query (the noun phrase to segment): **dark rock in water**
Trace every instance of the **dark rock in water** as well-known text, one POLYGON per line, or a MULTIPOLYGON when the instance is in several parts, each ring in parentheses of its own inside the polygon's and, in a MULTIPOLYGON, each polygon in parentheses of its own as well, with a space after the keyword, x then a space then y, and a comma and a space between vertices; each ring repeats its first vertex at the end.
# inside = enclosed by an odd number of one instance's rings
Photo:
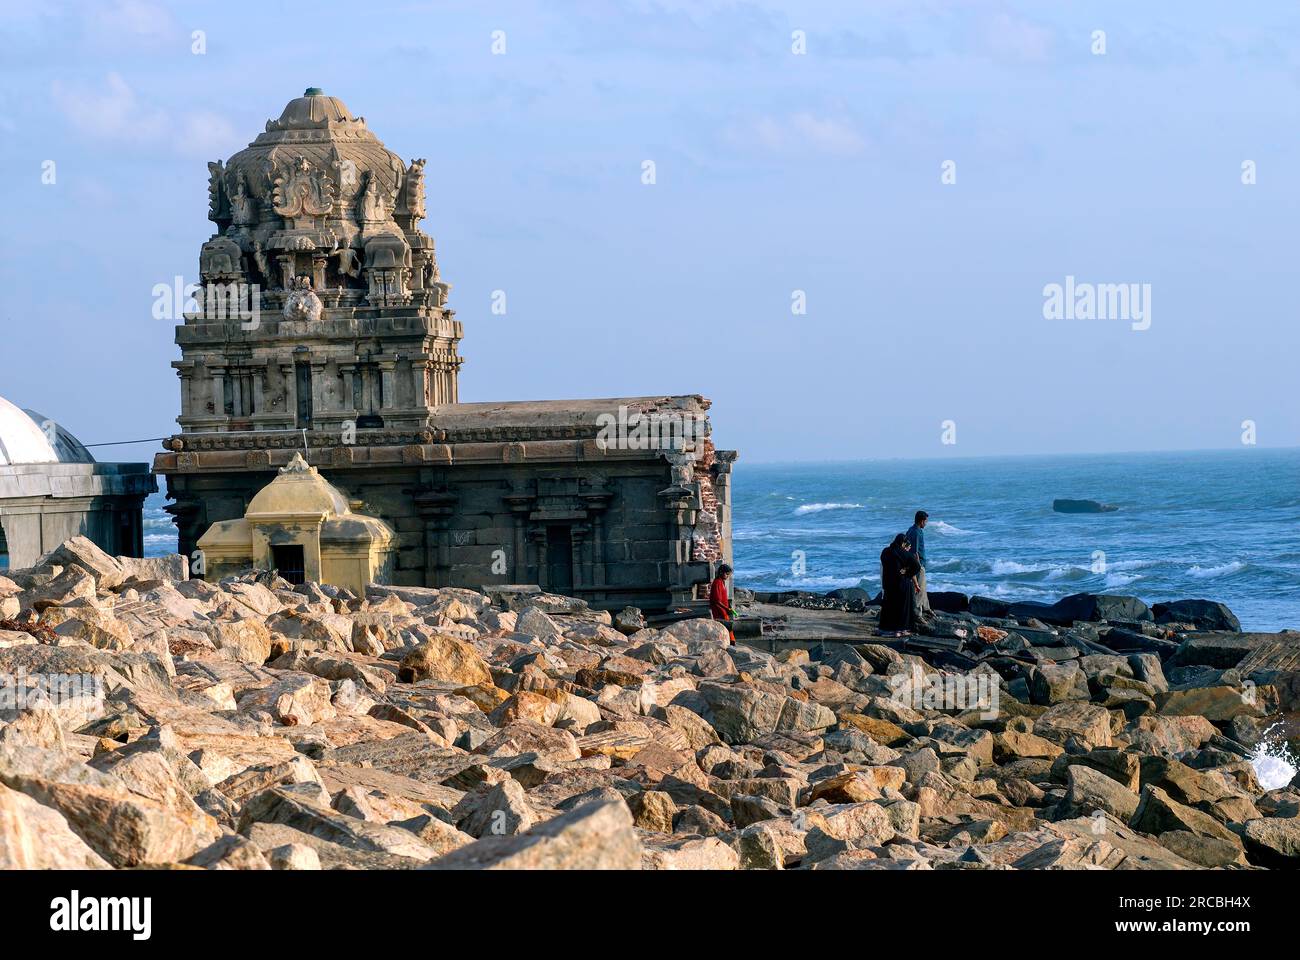
MULTIPOLYGON (((1029 621, 1033 620, 1042 621, 1037 625, 1041 627, 1048 623, 1058 623, 1062 621, 1051 619, 1056 609, 1055 604, 1049 604, 1037 601, 1022 601, 1009 604, 1007 616, 1022 621, 1029 621)), ((1032 626, 1035 624, 1026 624, 1032 626)))
POLYGON ((963 613, 969 610, 970 600, 965 594, 958 592, 941 591, 937 592, 929 592, 928 597, 932 611, 946 613, 963 613))
POLYGON ((1118 510, 1116 505, 1104 504, 1094 500, 1078 499, 1054 499, 1053 504, 1053 510, 1060 513, 1087 514, 1114 512, 1118 510))
POLYGON ((974 595, 969 598, 967 609, 973 616, 991 618, 1004 618, 1008 616, 1010 605, 1009 603, 978 595, 974 595))
POLYGON ((1226 605, 1213 601, 1197 599, 1187 599, 1163 603, 1157 603, 1152 608, 1156 623, 1190 623, 1200 630, 1240 632, 1241 626, 1239 620, 1226 605))
POLYGON ((1128 596, 1081 593, 1065 597, 1053 604, 1049 614, 1039 614, 1040 618, 1051 623, 1071 623, 1075 621, 1128 620, 1143 621, 1152 619, 1150 610, 1144 602, 1137 598, 1128 596))
POLYGON ((847 601, 858 600, 865 602, 871 602, 871 596, 870 592, 859 587, 852 587, 848 588, 839 588, 828 592, 826 595, 830 599, 847 601))

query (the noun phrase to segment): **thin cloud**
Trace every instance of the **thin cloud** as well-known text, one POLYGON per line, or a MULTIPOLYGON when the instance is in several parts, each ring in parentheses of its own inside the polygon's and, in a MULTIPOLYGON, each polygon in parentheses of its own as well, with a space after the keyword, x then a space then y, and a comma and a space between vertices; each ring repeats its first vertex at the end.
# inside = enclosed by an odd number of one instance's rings
POLYGON ((746 148, 759 148, 772 152, 809 152, 833 155, 850 155, 860 153, 866 142, 849 121, 828 117, 820 117, 808 112, 800 112, 783 117, 764 116, 743 124, 734 125, 727 129, 725 139, 734 145, 746 148))
POLYGON ((223 116, 208 110, 191 110, 178 120, 163 109, 144 103, 120 74, 111 71, 100 85, 52 83, 52 95, 55 105, 77 132, 92 139, 128 143, 150 149, 163 146, 183 155, 210 156, 230 152, 242 145, 230 121, 223 116))

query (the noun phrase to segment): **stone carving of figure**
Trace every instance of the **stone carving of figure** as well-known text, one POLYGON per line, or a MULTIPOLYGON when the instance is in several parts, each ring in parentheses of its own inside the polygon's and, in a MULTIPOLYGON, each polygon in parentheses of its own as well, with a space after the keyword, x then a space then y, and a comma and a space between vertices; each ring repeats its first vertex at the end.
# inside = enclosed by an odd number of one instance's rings
POLYGON ((238 175, 235 186, 235 190, 230 199, 232 218, 233 226, 250 226, 256 223, 255 201, 248 195, 245 174, 241 171, 238 175))
POLYGON ((366 184, 359 201, 359 218, 362 223, 381 223, 389 218, 385 200, 380 191, 376 176, 372 173, 368 175, 366 184))
POLYGON ((312 165, 305 157, 298 157, 290 164, 288 169, 274 179, 273 209, 280 216, 290 218, 305 216, 318 217, 329 213, 333 207, 334 187, 331 179, 312 165))
POLYGON ((222 218, 226 211, 223 182, 224 170, 224 161, 208 162, 209 176, 209 198, 210 204, 209 219, 216 221, 222 218))
POLYGON ((338 250, 338 269, 340 274, 355 278, 359 277, 361 269, 361 264, 356 250, 349 247, 343 247, 338 250))
POLYGON ((263 246, 260 242, 254 241, 252 255, 257 268, 264 282, 268 284, 272 283, 274 279, 271 271, 268 257, 263 246))
POLYGON ((298 276, 292 281, 292 289, 285 300, 283 315, 286 320, 315 322, 320 319, 323 305, 316 293, 312 290, 310 277, 298 276))
POLYGON ((408 210, 415 220, 425 219, 426 213, 426 205, 424 175, 425 159, 421 158, 413 160, 407 171, 406 201, 408 210))

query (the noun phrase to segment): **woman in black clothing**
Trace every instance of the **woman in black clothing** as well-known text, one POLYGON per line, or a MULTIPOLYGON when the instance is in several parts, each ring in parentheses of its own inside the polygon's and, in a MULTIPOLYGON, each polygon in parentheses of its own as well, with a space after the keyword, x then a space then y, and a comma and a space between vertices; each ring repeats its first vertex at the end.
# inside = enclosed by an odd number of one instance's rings
POLYGON ((883 601, 879 623, 880 631, 898 634, 908 632, 912 626, 915 583, 914 579, 921 566, 913 554, 905 534, 899 533, 881 555, 883 601))

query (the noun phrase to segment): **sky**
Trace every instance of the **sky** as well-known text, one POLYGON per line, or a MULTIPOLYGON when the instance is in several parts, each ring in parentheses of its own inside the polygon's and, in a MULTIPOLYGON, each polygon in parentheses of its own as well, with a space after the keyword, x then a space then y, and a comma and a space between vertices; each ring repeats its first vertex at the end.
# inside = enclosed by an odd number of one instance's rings
MULTIPOLYGON (((717 446, 741 450, 742 462, 1294 446, 1300 443, 1296 278, 1300 191, 1300 4, 1287 2, 910 0, 808 3, 645 0, 332 4, 43 1, 0 4, 0 395, 59 420, 88 444, 169 435, 179 410, 172 322, 152 318, 154 285, 196 279, 199 248, 209 235, 206 162, 230 157, 310 85, 340 98, 403 158, 425 157, 430 235, 463 330, 462 401, 700 393, 710 398, 717 446), (1135 283, 1146 319, 1048 315, 1046 288, 1135 283), (494 291, 505 291, 506 314, 492 313, 494 291)), ((148 459, 153 443, 97 450, 100 459, 148 459)))

